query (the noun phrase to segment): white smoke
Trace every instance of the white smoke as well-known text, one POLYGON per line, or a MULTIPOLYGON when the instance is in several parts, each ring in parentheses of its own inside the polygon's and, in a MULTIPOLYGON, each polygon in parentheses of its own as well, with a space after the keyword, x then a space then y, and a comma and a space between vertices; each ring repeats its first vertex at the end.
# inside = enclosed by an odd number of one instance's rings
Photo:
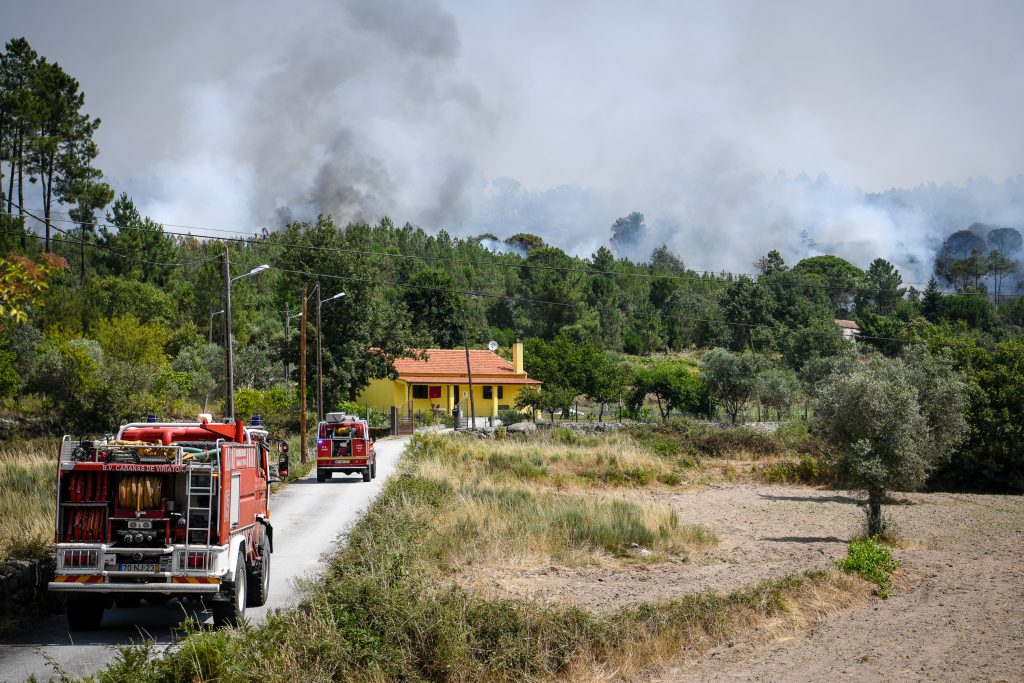
POLYGON ((695 269, 749 271, 754 259, 777 247, 789 262, 818 253, 836 253, 863 267, 878 255, 897 263, 907 281, 924 282, 943 237, 974 222, 1024 227, 1024 181, 1019 177, 1024 139, 1018 118, 1024 91, 1010 86, 1024 54, 1017 27, 1024 24, 1024 5, 1008 3, 984 13, 952 0, 910 0, 900 3, 655 3, 644 11, 600 1, 582 6, 526 0, 506 6, 451 0, 312 0, 306 3, 239 2, 109 6, 54 0, 8 11, 11 35, 20 35, 82 80, 89 112, 102 117, 100 166, 154 218, 167 223, 252 231, 327 212, 339 223, 383 217, 462 235, 531 233, 582 257, 609 243, 611 223, 635 210, 644 214, 646 228, 634 243, 615 245, 624 255, 641 260, 663 242, 695 269), (103 32, 108 50, 80 38, 103 32), (969 180, 987 174, 1008 181, 969 180), (918 185, 932 179, 955 184, 918 185))

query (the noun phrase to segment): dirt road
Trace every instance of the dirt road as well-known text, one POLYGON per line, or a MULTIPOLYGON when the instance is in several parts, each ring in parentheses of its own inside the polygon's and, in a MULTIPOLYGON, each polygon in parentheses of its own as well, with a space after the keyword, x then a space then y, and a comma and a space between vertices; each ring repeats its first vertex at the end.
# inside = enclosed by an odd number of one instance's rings
MULTIPOLYGON (((782 642, 736 641, 709 653, 691 665, 655 679, 661 681, 811 681, 834 680, 873 681, 1024 681, 1024 506, 1024 498, 1017 496, 939 494, 897 495, 903 504, 886 506, 904 546, 893 552, 903 565, 892 598, 839 615, 782 642)), ((844 552, 843 543, 856 528, 862 513, 847 496, 828 491, 749 485, 702 493, 700 509, 691 511, 691 517, 718 518, 717 526, 727 545, 720 549, 722 557, 738 575, 751 578, 762 556, 764 573, 819 566, 844 552)))
MULTIPOLYGON (((901 540, 893 555, 902 563, 893 596, 851 611, 841 611, 806 632, 786 632, 781 640, 765 642, 765 634, 756 632, 653 676, 658 683, 690 681, 823 681, 830 680, 893 681, 1024 681, 1024 496, 940 494, 896 494, 897 504, 884 506, 901 540)), ((830 569, 846 552, 848 542, 862 530, 864 514, 856 494, 794 486, 776 486, 753 483, 726 483, 678 493, 636 490, 617 495, 674 506, 681 523, 699 523, 714 531, 720 542, 700 557, 654 564, 612 563, 608 566, 519 568, 515 567, 467 570, 464 583, 491 597, 513 596, 546 601, 566 601, 599 612, 633 604, 678 598, 702 591, 723 593, 807 570, 830 569)))
MULTIPOLYGON (((272 559, 271 588, 268 604, 262 608, 251 608, 246 612, 249 619, 259 622, 269 610, 295 604, 300 596, 296 580, 316 575, 324 556, 336 548, 338 537, 379 492, 383 483, 393 472, 407 439, 377 441, 378 477, 370 483, 363 483, 360 476, 337 477, 329 483, 317 484, 313 475, 286 487, 271 498, 271 515, 275 528, 275 547, 272 559)), ((102 631, 70 635, 63 616, 48 617, 14 637, 0 643, 0 680, 24 682, 32 673, 44 681, 55 675, 54 665, 71 676, 82 676, 95 672, 116 654, 116 646, 136 642, 151 636, 159 646, 171 642, 173 629, 187 613, 203 621, 210 621, 210 614, 189 612, 175 600, 163 607, 115 608, 106 612, 102 631)))

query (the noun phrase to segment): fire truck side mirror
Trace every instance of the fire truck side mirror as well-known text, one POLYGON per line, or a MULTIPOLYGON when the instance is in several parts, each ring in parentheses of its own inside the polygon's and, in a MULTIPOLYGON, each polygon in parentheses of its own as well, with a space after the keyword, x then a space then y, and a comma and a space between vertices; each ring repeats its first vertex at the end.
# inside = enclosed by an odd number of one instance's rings
POLYGON ((286 454, 289 449, 288 444, 284 441, 280 441, 278 445, 278 449, 280 454, 286 454))

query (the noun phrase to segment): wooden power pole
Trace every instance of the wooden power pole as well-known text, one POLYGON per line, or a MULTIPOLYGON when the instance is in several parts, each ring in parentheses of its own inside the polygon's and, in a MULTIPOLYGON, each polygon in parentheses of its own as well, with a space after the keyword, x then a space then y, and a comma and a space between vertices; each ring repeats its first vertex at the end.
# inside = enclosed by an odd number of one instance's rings
POLYGON ((302 291, 302 304, 300 350, 300 438, 301 460, 302 465, 307 462, 307 415, 306 348, 307 309, 308 303, 306 285, 302 291))
POLYGON ((464 335, 464 344, 466 360, 467 376, 469 389, 470 409, 470 428, 475 430, 475 404, 473 392, 473 383, 469 349, 468 340, 468 326, 465 311, 463 311, 464 335))

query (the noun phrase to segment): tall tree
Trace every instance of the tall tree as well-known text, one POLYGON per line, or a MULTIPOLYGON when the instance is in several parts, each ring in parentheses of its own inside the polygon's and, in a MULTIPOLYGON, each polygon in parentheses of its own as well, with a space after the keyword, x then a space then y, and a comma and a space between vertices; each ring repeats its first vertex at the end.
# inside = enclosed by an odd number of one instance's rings
POLYGON ((149 218, 143 218, 133 202, 126 193, 122 193, 112 205, 106 216, 108 225, 100 225, 98 232, 98 244, 106 249, 99 254, 105 272, 120 277, 127 277, 164 286, 169 285, 173 266, 159 265, 177 262, 179 249, 173 238, 165 233, 163 227, 149 218))
POLYGON ((765 276, 777 272, 782 272, 788 269, 781 254, 778 250, 770 250, 767 255, 759 258, 754 262, 754 266, 760 275, 765 276))
POLYGON ((993 279, 995 300, 998 305, 1000 299, 1002 283, 1005 277, 1018 271, 1018 264, 1006 257, 1002 251, 995 249, 987 255, 987 270, 993 279))
POLYGON ((906 288, 902 288, 902 277, 893 264, 882 258, 876 258, 871 264, 865 274, 865 286, 856 292, 855 304, 858 311, 872 305, 881 315, 889 315, 895 308, 897 303, 906 292, 906 288))
POLYGON ((441 348, 450 349, 462 346, 464 339, 464 301, 455 291, 454 278, 446 271, 434 268, 421 270, 409 279, 408 286, 403 293, 403 298, 411 316, 413 330, 424 336, 428 336, 441 348))
POLYGON ((28 155, 28 146, 37 125, 38 109, 32 84, 39 56, 30 46, 25 38, 17 38, 5 44, 5 51, 0 57, 0 90, 5 94, 1 103, 4 131, 0 136, 0 144, 5 145, 0 155, 0 161, 6 160, 8 164, 8 182, 6 196, 6 210, 10 214, 14 207, 14 189, 17 182, 19 215, 24 217, 24 196, 25 166, 28 155))
POLYGON ((833 305, 836 317, 844 317, 849 314, 850 306, 857 289, 864 285, 865 272, 840 257, 829 255, 823 255, 803 259, 794 266, 793 271, 805 277, 809 284, 825 288, 833 305))
POLYGON ((732 346, 736 351, 747 347, 755 351, 755 339, 761 338, 768 328, 773 326, 776 304, 771 292, 767 287, 752 280, 747 275, 742 275, 727 286, 725 294, 721 302, 721 308, 725 321, 732 326, 733 338, 732 346))
POLYGON ((634 211, 627 216, 618 218, 611 227, 612 233, 611 242, 613 246, 617 247, 628 248, 637 244, 642 238, 646 228, 644 214, 634 211))
POLYGON ((581 317, 584 308, 583 295, 583 275, 576 271, 580 264, 557 248, 538 248, 531 251, 521 270, 522 295, 526 300, 521 302, 516 317, 516 326, 526 334, 549 339, 554 338, 562 327, 576 322, 581 317))
POLYGON ((939 289, 938 283, 933 275, 929 281, 925 290, 922 296, 922 313, 926 319, 933 323, 938 322, 940 314, 940 307, 942 295, 939 289))
POLYGON ((65 72, 58 64, 48 62, 42 57, 33 72, 32 87, 39 110, 39 126, 31 141, 31 170, 39 179, 42 195, 46 251, 50 250, 53 203, 81 204, 81 217, 110 202, 112 196, 101 202, 110 193, 109 189, 97 189, 100 172, 91 166, 99 151, 92 137, 101 122, 81 112, 84 105, 84 93, 80 90, 78 81, 65 72))

